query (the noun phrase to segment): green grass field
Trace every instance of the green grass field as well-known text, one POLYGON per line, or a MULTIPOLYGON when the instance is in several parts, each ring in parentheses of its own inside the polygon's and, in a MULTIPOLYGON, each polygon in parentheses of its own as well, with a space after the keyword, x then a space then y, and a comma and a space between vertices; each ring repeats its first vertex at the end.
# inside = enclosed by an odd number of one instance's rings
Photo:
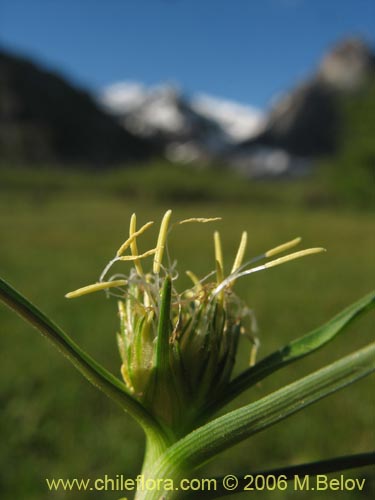
MULTIPOLYGON (((372 289, 375 270, 373 216, 369 211, 359 211, 313 202, 308 189, 284 183, 251 185, 220 173, 213 184, 209 173, 171 172, 171 178, 157 170, 140 172, 130 183, 125 174, 109 173, 105 176, 92 176, 87 179, 82 174, 2 173, 0 186, 0 274, 54 319, 83 347, 118 376, 120 367, 115 338, 117 324, 116 303, 99 294, 68 301, 63 297, 66 292, 97 280, 101 270, 127 235, 129 217, 135 210, 140 223, 151 219, 158 221, 166 209, 173 208, 175 220, 195 216, 223 216, 223 221, 213 225, 187 225, 174 231, 170 240, 170 254, 179 261, 181 289, 186 282, 182 272, 189 268, 201 277, 214 268, 212 234, 215 228, 221 231, 227 270, 231 267, 242 229, 249 232, 248 258, 296 236, 304 237, 302 247, 325 246, 328 252, 244 278, 236 284, 236 290, 254 310, 259 324, 261 344, 259 358, 320 324, 372 289)), ((48 492, 44 478, 93 478, 120 474, 133 478, 139 473, 144 445, 142 434, 133 422, 108 400, 93 388, 37 333, 0 305, 0 327, 1 371, 0 384, 1 412, 0 497, 4 500, 18 499, 37 500, 47 498, 118 499, 122 493, 48 492)), ((205 476, 252 471, 369 450, 374 447, 374 411, 373 380, 366 379, 315 405, 227 452, 200 472, 205 476)), ((373 335, 371 317, 362 318, 325 350, 285 369, 244 396, 239 403, 253 400, 369 342, 373 335)), ((283 493, 271 492, 257 493, 257 498, 298 499, 312 496, 289 490, 283 493)), ((144 235, 141 250, 151 248, 157 230, 144 235)), ((247 363, 247 345, 243 339, 239 367, 247 363)), ((340 493, 340 499, 357 498, 353 492, 340 493)), ((346 472, 348 478, 372 471, 346 472)), ((320 492, 316 499, 330 498, 330 494, 320 492)), ((250 494, 233 498, 250 498, 250 494)))

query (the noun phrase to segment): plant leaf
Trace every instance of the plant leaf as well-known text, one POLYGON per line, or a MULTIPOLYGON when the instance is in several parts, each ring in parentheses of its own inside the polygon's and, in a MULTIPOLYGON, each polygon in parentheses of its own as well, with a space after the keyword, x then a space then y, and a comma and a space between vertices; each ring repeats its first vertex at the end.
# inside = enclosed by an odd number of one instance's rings
POLYGON ((313 403, 362 378, 375 370, 375 342, 360 350, 333 363, 255 402, 221 416, 190 433, 169 448, 155 465, 151 477, 172 477, 175 470, 185 471, 190 470, 201 465, 223 451, 256 433, 282 420, 313 403))
POLYGON ((53 343, 63 355, 65 355, 78 371, 95 386, 120 405, 126 411, 135 418, 146 431, 156 433, 161 432, 157 423, 149 413, 128 393, 125 385, 117 378, 86 353, 62 330, 34 305, 6 282, 0 278, 0 299, 53 343))
MULTIPOLYGON (((295 465, 264 471, 255 471, 250 474, 254 477, 259 476, 277 478, 281 477, 287 481, 293 480, 295 476, 309 475, 311 477, 321 474, 325 474, 372 465, 375 465, 375 452, 368 452, 353 455, 336 457, 315 462, 295 465)), ((249 472, 235 474, 238 480, 238 487, 233 490, 224 489, 223 482, 224 476, 215 478, 217 487, 213 490, 201 490, 197 492, 197 497, 207 499, 214 498, 214 499, 238 493, 243 493, 245 487, 249 482, 249 472)))
POLYGON ((215 412, 223 406, 235 398, 244 391, 276 371, 314 352, 331 341, 349 325, 354 319, 358 318, 361 314, 375 306, 375 292, 371 292, 342 311, 325 324, 309 333, 291 342, 268 356, 233 379, 218 400, 214 402, 206 409, 205 414, 209 415, 215 412))

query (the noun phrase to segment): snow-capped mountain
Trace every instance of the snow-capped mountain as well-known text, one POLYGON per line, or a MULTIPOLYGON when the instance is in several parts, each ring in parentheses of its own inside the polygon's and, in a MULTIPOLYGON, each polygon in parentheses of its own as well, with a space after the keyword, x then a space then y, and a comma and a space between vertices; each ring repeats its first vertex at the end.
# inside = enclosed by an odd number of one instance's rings
POLYGON ((230 101, 202 94, 190 97, 186 96, 174 86, 166 85, 147 87, 140 83, 128 82, 121 82, 110 86, 104 90, 100 97, 100 101, 104 108, 119 119, 123 126, 128 130, 144 137, 152 138, 156 141, 163 143, 167 155, 170 159, 187 162, 199 159, 209 160, 235 144, 259 132, 263 122, 263 116, 261 112, 253 108, 230 101))
POLYGON ((349 38, 341 41, 327 52, 314 72, 278 98, 266 113, 242 104, 204 94, 187 96, 177 88, 169 85, 149 87, 133 82, 117 83, 105 89, 99 99, 105 110, 115 116, 125 129, 134 134, 148 139, 171 160, 186 163, 198 160, 208 163, 212 161, 228 165, 251 177, 264 176, 302 175, 308 172, 314 160, 321 155, 333 154, 336 150, 340 115, 338 98, 356 91, 375 73, 375 57, 372 49, 360 39, 349 38))
POLYGON ((205 94, 198 94, 192 98, 192 106, 195 111, 212 120, 216 121, 234 143, 244 140, 258 133, 262 129, 264 122, 264 114, 256 108, 229 100, 215 97, 205 94))

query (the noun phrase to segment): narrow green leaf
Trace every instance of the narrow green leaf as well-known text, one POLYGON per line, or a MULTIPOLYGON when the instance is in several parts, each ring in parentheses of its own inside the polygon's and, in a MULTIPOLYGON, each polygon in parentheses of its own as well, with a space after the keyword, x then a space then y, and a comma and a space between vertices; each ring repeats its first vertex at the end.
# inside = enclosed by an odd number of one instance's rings
MULTIPOLYGON (((311 477, 321 474, 325 474, 363 467, 371 465, 375 465, 375 452, 369 452, 346 456, 342 456, 309 463, 295 465, 264 471, 255 471, 250 474, 254 477, 259 476, 275 478, 281 477, 287 481, 292 480, 297 476, 303 476, 308 475, 311 477)), ((238 487, 234 490, 229 490, 224 488, 224 476, 215 478, 217 487, 213 490, 198 491, 196 497, 207 499, 214 499, 238 493, 243 493, 245 487, 249 482, 249 470, 244 473, 235 474, 238 480, 238 487)), ((191 493, 188 497, 191 498, 191 493)))
POLYGON ((192 432, 170 447, 160 459, 152 472, 154 477, 171 477, 175 470, 186 471, 199 466, 224 450, 280 421, 315 402, 364 377, 375 370, 375 342, 360 350, 273 393, 253 403, 219 417, 192 432))
POLYGON ((348 326, 351 322, 362 314, 375 306, 375 292, 371 292, 359 300, 342 311, 325 324, 309 333, 291 342, 285 346, 271 354, 233 379, 219 399, 210 405, 206 410, 207 415, 211 414, 235 398, 244 391, 276 371, 314 352, 331 341, 348 326))
POLYGON ((37 329, 40 333, 51 341, 58 349, 62 354, 68 358, 78 371, 95 386, 116 402, 126 411, 136 419, 145 430, 157 433, 161 432, 157 423, 149 413, 128 393, 125 385, 117 378, 87 354, 62 330, 54 323, 42 312, 27 299, 7 283, 0 278, 0 299, 8 306, 15 311, 25 320, 37 329))

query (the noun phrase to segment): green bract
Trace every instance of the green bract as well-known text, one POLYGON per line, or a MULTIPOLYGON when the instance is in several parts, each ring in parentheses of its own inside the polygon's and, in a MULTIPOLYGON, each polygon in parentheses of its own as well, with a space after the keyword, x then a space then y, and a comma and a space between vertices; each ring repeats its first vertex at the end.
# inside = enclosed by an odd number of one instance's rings
POLYGON ((117 336, 121 357, 123 362, 121 371, 126 384, 135 397, 155 415, 177 432, 182 428, 186 428, 200 413, 202 407, 217 397, 228 383, 232 372, 241 325, 241 316, 235 296, 231 294, 225 300, 225 306, 211 293, 209 286, 203 287, 198 293, 193 288, 180 297, 172 286, 171 277, 165 276, 157 285, 151 281, 143 284, 130 284, 126 299, 118 301, 120 314, 120 332, 117 336), (155 305, 145 307, 144 302, 155 305))

